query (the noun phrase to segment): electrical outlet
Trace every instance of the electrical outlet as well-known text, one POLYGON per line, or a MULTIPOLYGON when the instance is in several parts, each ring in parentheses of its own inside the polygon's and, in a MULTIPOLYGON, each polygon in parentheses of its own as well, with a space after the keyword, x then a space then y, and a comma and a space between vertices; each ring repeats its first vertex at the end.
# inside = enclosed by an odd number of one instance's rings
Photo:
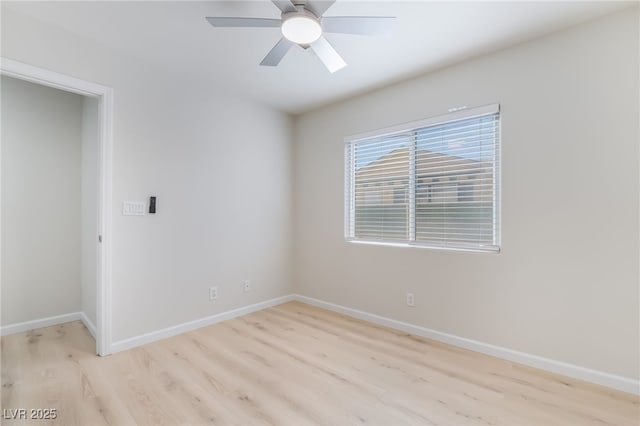
POLYGON ((411 307, 415 307, 415 298, 413 293, 407 293, 406 296, 406 302, 407 306, 411 307))
POLYGON ((209 297, 210 301, 216 300, 218 297, 218 287, 216 286, 212 286, 214 287, 210 287, 209 292, 209 297))
POLYGON ((244 292, 249 292, 251 288, 251 284, 250 280, 245 280, 243 283, 243 288, 244 292))

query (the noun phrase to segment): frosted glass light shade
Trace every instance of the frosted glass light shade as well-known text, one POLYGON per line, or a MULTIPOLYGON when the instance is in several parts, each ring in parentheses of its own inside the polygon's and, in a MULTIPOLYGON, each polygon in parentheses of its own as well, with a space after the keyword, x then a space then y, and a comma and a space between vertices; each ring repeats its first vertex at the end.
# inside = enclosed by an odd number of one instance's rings
POLYGON ((307 45, 312 43, 319 39, 322 34, 322 29, 318 21, 310 17, 299 15, 288 18, 284 21, 281 28, 283 36, 287 39, 295 43, 300 44, 307 45))

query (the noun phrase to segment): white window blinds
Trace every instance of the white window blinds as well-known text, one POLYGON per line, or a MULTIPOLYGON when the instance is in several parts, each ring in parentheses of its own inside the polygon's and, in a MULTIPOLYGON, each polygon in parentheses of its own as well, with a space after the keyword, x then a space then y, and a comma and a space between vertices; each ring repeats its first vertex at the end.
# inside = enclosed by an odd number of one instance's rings
POLYGON ((491 105, 457 112, 366 135, 347 139, 345 169, 346 197, 345 201, 346 219, 345 232, 347 241, 378 242, 446 248, 499 251, 499 105, 491 105))

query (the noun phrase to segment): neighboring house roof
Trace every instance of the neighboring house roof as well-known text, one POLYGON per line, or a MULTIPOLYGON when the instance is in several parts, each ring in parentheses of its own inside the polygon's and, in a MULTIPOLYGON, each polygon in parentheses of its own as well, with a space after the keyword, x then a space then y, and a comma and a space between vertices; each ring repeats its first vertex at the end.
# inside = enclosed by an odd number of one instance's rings
MULTIPOLYGON (((417 173, 418 177, 431 177, 446 176, 452 174, 460 175, 462 170, 470 173, 481 173, 488 167, 492 166, 492 162, 486 162, 450 155, 422 149, 417 151, 416 155, 417 173)), ((386 169, 384 176, 384 180, 389 180, 406 178, 409 165, 409 148, 399 148, 387 154, 356 170, 356 176, 359 178, 365 178, 370 175, 372 177, 379 177, 380 171, 386 169)))

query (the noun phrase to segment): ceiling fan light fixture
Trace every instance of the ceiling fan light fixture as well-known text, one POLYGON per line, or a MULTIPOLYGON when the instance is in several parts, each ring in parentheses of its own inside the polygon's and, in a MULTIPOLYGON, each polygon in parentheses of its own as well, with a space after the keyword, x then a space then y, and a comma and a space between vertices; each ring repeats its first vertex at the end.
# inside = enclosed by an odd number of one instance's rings
POLYGON ((319 39, 322 34, 322 28, 319 22, 315 17, 302 13, 294 13, 289 17, 284 17, 281 28, 282 33, 285 38, 294 43, 304 45, 309 45, 319 39))
POLYGON ((395 17, 387 16, 339 16, 323 17, 326 10, 334 4, 337 0, 270 0, 281 12, 280 19, 270 18, 209 17, 205 18, 213 27, 250 28, 281 28, 282 36, 260 63, 261 66, 277 66, 290 49, 296 44, 305 49, 310 49, 331 73, 339 70, 346 66, 346 62, 323 35, 323 33, 333 33, 367 35, 381 34, 390 27, 395 17))

